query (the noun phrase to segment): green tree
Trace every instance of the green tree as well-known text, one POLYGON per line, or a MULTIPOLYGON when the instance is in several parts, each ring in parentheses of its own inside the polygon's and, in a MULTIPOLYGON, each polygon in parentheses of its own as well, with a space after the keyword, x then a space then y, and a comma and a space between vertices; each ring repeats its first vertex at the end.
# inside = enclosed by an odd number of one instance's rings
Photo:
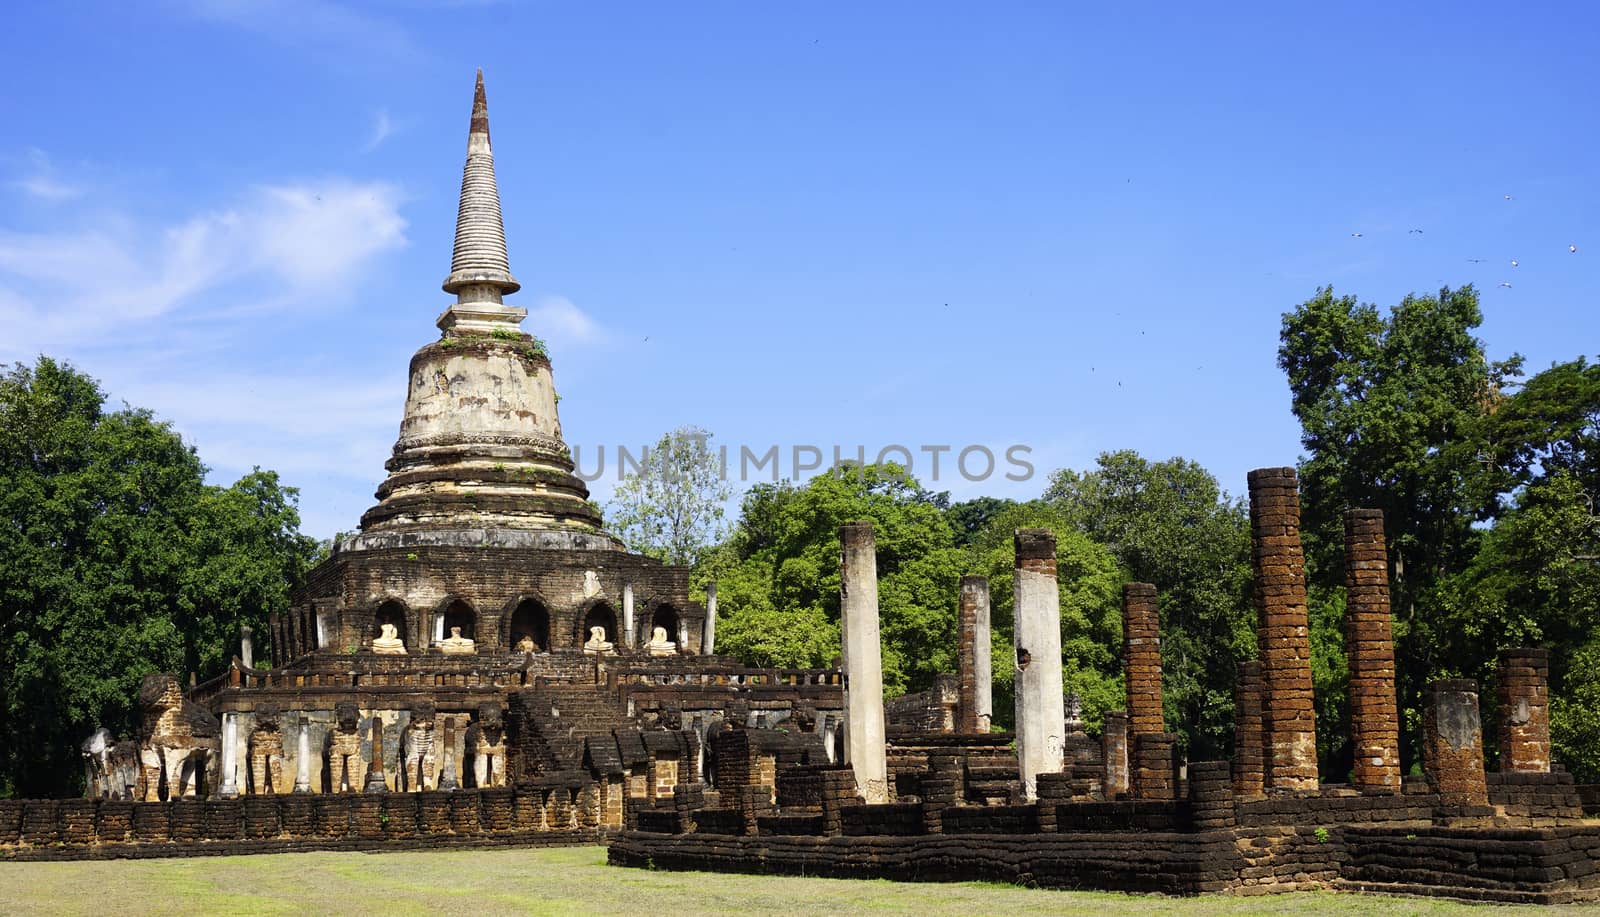
POLYGON ((1096 469, 1080 473, 1066 468, 1053 473, 1043 499, 1060 513, 1064 523, 1106 547, 1134 581, 1153 583, 1159 591, 1162 637, 1164 707, 1169 726, 1182 736, 1191 758, 1223 756, 1231 741, 1234 678, 1238 661, 1255 656, 1254 615, 1249 599, 1250 576, 1248 515, 1240 500, 1230 497, 1201 465, 1181 457, 1151 463, 1130 449, 1100 454, 1096 469))
POLYGON ((267 472, 254 472, 227 489, 204 484, 205 467, 170 427, 139 408, 105 412, 103 393, 95 381, 65 365, 43 357, 32 367, 19 365, 0 379, 0 557, 0 795, 61 795, 72 791, 81 774, 76 745, 97 724, 126 737, 133 727, 133 703, 141 677, 155 671, 213 673, 221 667, 226 646, 242 622, 264 627, 269 614, 286 606, 287 591, 303 572, 314 542, 297 533, 296 493, 267 472))
POLYGON ((1583 358, 1555 365, 1530 377, 1517 393, 1493 404, 1486 426, 1491 462, 1502 476, 1496 483, 1501 502, 1491 509, 1497 512, 1505 507, 1505 497, 1517 488, 1560 473, 1570 474, 1588 494, 1600 493, 1600 364, 1592 365, 1583 358))
MULTIPOLYGON (((1300 463, 1303 534, 1313 595, 1328 596, 1342 584, 1342 512, 1352 506, 1383 510, 1392 566, 1391 582, 1397 644, 1397 689, 1401 706, 1415 710, 1422 685, 1453 663, 1440 649, 1450 643, 1438 611, 1440 587, 1474 558, 1481 534, 1473 525, 1493 499, 1495 480, 1484 458, 1491 453, 1485 418, 1504 398, 1503 389, 1520 373, 1521 357, 1493 363, 1474 331, 1483 321, 1476 291, 1470 287, 1441 289, 1436 296, 1407 296, 1384 317, 1377 308, 1325 288, 1283 317, 1278 361, 1286 373, 1307 456, 1300 463)), ((1410 731, 1402 736, 1405 760, 1414 758, 1410 731)), ((1326 627, 1313 630, 1333 637, 1338 631, 1326 627)))
POLYGON ((1600 783, 1600 638, 1594 638, 1571 652, 1563 677, 1554 682, 1550 704, 1553 757, 1572 773, 1578 783, 1600 783))
POLYGON ((693 565, 707 546, 717 541, 723 534, 724 505, 732 495, 717 454, 709 447, 710 433, 699 427, 685 426, 664 434, 655 446, 646 451, 635 471, 628 473, 619 484, 607 509, 613 531, 635 550, 673 564, 693 565))
POLYGON ((956 638, 955 607, 963 557, 943 512, 946 495, 926 491, 898 465, 839 466, 798 486, 789 482, 753 486, 744 498, 740 520, 728 542, 708 554, 694 573, 698 591, 713 577, 719 583, 718 649, 755 665, 831 665, 839 655, 839 527, 849 521, 868 520, 874 523, 879 581, 880 614, 886 691, 892 695, 928 687, 934 675, 955 670, 956 638))

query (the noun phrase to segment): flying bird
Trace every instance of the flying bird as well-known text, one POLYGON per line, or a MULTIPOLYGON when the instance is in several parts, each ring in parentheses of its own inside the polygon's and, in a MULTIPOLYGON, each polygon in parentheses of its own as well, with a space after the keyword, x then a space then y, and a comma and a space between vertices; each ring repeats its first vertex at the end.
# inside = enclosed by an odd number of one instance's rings
POLYGON ((1407 232, 1415 234, 1423 234, 1425 231, 1419 228, 1417 229, 1412 229, 1407 232))
POLYGON ((1517 267, 1520 263, 1514 259, 1509 263, 1513 267, 1517 267))
POLYGON ((1484 263, 1487 259, 1475 258, 1470 258, 1466 260, 1470 263, 1484 263))
POLYGON ((1576 253, 1577 250, 1575 244, 1569 246, 1569 252, 1576 253))
POLYGON ((1503 282, 1499 283, 1500 287, 1509 289, 1512 288, 1512 284, 1508 282, 1503 282))
POLYGON ((1363 234, 1359 232, 1354 232, 1350 234, 1354 238, 1361 238, 1363 234))
POLYGON ((1505 200, 1509 201, 1513 199, 1512 195, 1508 194, 1507 194, 1503 196, 1505 200))

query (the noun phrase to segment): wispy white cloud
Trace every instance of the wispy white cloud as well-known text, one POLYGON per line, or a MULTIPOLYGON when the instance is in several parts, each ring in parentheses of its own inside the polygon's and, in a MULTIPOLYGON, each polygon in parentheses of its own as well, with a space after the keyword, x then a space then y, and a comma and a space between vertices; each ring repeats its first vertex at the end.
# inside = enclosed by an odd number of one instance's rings
POLYGON ((96 215, 92 226, 31 232, 0 229, 0 348, 21 346, 31 350, 57 343, 102 337, 116 330, 173 314, 202 320, 222 308, 215 302, 199 303, 200 295, 244 280, 251 283, 253 302, 286 303, 298 293, 359 273, 375 255, 404 246, 406 222, 399 214, 400 191, 388 183, 327 179, 262 186, 244 193, 231 204, 165 227, 125 216, 96 215))
POLYGON ((374 150, 397 131, 397 126, 386 109, 380 109, 375 113, 372 131, 366 144, 363 149, 364 152, 370 152, 374 150))
POLYGON ((240 191, 185 218, 164 222, 110 208, 89 186, 80 198, 48 209, 53 224, 37 230, 16 228, 0 210, 0 361, 27 360, 42 352, 69 359, 100 380, 112 399, 150 408, 175 424, 224 483, 258 465, 278 470, 288 483, 303 486, 305 530, 322 536, 353 525, 376 481, 398 425, 404 378, 375 377, 306 352, 300 366, 262 358, 261 335, 271 333, 292 313, 328 308, 327 291, 355 288, 376 269, 382 255, 407 245, 401 193, 386 181, 330 178, 269 183, 240 191))
POLYGON ((605 330, 591 317, 566 297, 556 296, 544 296, 539 299, 525 320, 524 327, 530 332, 559 347, 563 345, 603 343, 606 339, 605 330))
POLYGON ((81 196, 86 192, 83 187, 62 177, 60 171, 44 151, 30 148, 13 177, 5 181, 5 187, 22 193, 30 197, 50 202, 70 200, 81 196))

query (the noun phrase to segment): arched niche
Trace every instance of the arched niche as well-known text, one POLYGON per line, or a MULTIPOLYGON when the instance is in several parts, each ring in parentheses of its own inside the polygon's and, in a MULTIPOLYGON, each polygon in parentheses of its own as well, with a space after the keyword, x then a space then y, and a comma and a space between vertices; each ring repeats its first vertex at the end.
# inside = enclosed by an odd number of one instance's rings
POLYGON ((525 637, 530 638, 535 646, 537 652, 548 652, 550 648, 550 616, 547 608, 536 599, 524 598, 515 606, 508 619, 506 648, 515 652, 522 652, 518 648, 525 637))
POLYGON ((449 601, 442 606, 438 612, 439 628, 435 635, 435 640, 440 641, 451 636, 453 628, 460 628, 460 637, 477 640, 477 613, 470 603, 463 599, 456 598, 449 601))
POLYGON ((374 614, 373 625, 368 642, 372 639, 381 636, 384 624, 394 625, 396 637, 409 646, 410 642, 406 624, 407 609, 400 601, 390 599, 383 602, 379 605, 374 614))
POLYGON ((676 608, 670 605, 663 604, 656 607, 653 611, 642 643, 649 643, 653 638, 655 628, 659 627, 664 629, 667 641, 681 646, 683 641, 682 626, 682 616, 676 608))
POLYGON ((583 617, 577 641, 580 648, 588 641, 592 628, 597 626, 603 628, 605 641, 615 644, 619 643, 616 611, 608 603, 598 602, 588 608, 583 617))

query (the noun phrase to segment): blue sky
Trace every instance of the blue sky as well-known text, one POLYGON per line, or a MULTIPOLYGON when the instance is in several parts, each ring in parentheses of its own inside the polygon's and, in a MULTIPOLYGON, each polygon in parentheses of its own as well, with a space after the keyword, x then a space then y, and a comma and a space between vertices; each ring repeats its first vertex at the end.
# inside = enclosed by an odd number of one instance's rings
POLYGON ((1301 450, 1275 353, 1279 316, 1326 283, 1386 307, 1408 292, 1474 282, 1482 292, 1491 354, 1524 353, 1532 369, 1600 350, 1599 11, 1587 4, 1178 4, 671 4, 174 0, 148 3, 25 3, 9 8, 0 46, 0 361, 63 356, 102 380, 112 394, 174 421, 224 483, 259 463, 301 488, 305 530, 322 537, 356 525, 398 430, 409 354, 437 334, 475 67, 484 67, 511 257, 531 331, 550 341, 567 440, 585 449, 645 444, 678 424, 701 424, 735 447, 935 445, 1028 445, 1038 473, 1032 481, 968 483, 944 466, 936 486, 958 495, 1035 496, 1053 467, 1085 467, 1108 448, 1196 459, 1238 493, 1248 468, 1293 463, 1301 450))

